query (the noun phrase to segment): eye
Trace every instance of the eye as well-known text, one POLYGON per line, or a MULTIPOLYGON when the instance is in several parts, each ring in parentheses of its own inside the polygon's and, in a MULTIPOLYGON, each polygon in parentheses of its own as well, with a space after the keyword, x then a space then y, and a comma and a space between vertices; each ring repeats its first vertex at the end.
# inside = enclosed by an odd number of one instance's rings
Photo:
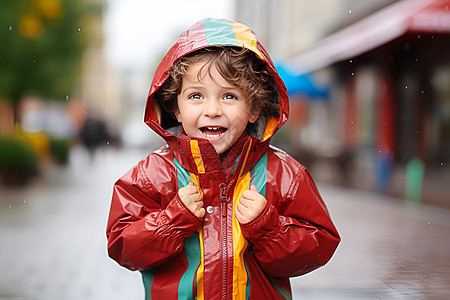
POLYGON ((225 95, 224 95, 223 99, 228 100, 238 100, 238 97, 232 94, 227 94, 225 95))
POLYGON ((197 100, 203 99, 203 96, 199 93, 193 93, 189 95, 188 98, 188 99, 192 99, 197 100))

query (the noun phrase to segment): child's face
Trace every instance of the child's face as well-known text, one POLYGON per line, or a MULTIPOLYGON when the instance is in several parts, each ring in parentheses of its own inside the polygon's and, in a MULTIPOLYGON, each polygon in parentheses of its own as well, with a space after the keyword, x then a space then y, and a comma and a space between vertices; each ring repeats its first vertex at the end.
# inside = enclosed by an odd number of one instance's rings
POLYGON ((239 89, 225 80, 213 65, 210 74, 207 73, 207 65, 203 70, 201 76, 197 75, 204 63, 202 62, 191 65, 187 70, 187 74, 182 76, 182 82, 181 91, 177 99, 178 109, 176 113, 177 120, 182 123, 184 130, 188 136, 208 139, 212 144, 219 155, 227 150, 236 142, 245 130, 248 122, 254 123, 259 116, 258 112, 252 111, 247 99, 239 89))

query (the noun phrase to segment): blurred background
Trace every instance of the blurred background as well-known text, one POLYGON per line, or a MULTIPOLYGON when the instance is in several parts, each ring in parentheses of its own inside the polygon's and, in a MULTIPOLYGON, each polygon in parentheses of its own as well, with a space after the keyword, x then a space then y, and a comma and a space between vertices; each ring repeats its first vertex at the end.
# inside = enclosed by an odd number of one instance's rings
POLYGON ((331 262, 320 270, 292 280, 294 299, 449 299, 450 288, 450 0, 188 0, 145 1, 137 0, 19 0, 0 3, 0 299, 143 299, 143 289, 139 274, 124 270, 107 257, 105 233, 112 187, 115 181, 146 155, 165 143, 143 123, 144 106, 153 73, 161 58, 181 33, 203 17, 229 18, 246 24, 256 32, 269 52, 287 86, 291 108, 290 120, 273 139, 273 143, 290 153, 310 170, 329 209, 343 240, 331 262))

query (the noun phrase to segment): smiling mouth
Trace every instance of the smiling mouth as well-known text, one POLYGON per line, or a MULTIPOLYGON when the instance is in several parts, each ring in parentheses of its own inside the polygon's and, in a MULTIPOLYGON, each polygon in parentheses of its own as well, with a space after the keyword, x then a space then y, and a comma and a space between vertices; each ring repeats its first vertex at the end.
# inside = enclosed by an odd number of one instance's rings
POLYGON ((202 132, 203 136, 209 139, 218 139, 222 137, 228 129, 223 127, 217 127, 207 126, 205 127, 201 127, 200 130, 202 132))

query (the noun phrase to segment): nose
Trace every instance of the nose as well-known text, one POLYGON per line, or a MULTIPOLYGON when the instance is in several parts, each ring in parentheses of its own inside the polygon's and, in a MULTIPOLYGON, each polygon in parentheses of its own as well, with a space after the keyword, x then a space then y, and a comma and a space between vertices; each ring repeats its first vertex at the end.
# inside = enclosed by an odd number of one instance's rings
POLYGON ((220 100, 211 99, 205 103, 204 114, 204 115, 209 117, 211 118, 220 117, 222 114, 222 112, 220 100))

